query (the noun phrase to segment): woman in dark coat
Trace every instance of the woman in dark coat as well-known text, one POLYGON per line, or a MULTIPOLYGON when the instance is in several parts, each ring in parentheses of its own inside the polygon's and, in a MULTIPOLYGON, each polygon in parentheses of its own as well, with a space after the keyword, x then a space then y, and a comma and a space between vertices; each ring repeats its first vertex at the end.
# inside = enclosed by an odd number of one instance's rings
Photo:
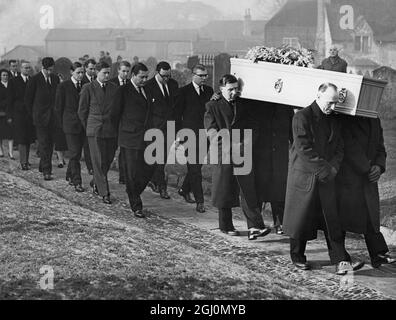
POLYGON ((13 132, 11 124, 12 122, 12 115, 10 115, 8 105, 8 82, 10 77, 9 72, 5 69, 0 69, 0 80, 1 78, 0 87, 0 157, 4 157, 3 140, 8 140, 8 154, 11 159, 15 160, 13 153, 13 132))
POLYGON ((345 146, 344 159, 341 165, 339 173, 336 180, 337 184, 337 192, 338 208, 344 231, 356 233, 364 235, 366 244, 370 255, 372 266, 376 268, 383 263, 395 263, 396 259, 389 256, 389 250, 384 238, 380 230, 380 204, 378 188, 378 181, 381 175, 385 172, 386 166, 386 154, 382 129, 380 119, 372 119, 360 117, 342 116, 343 137, 345 146))
POLYGON ((210 139, 211 145, 209 154, 210 158, 210 163, 214 163, 213 157, 217 158, 218 164, 213 167, 212 187, 212 199, 213 205, 219 209, 219 226, 221 231, 230 235, 237 235, 238 233, 233 226, 232 217, 232 208, 239 206, 239 193, 241 196, 241 202, 242 208, 247 220, 249 231, 249 240, 254 240, 270 233, 271 229, 266 227, 264 223, 256 193, 256 189, 254 181, 254 171, 252 167, 247 168, 246 156, 252 158, 251 154, 244 154, 244 167, 241 167, 234 163, 234 158, 230 153, 240 154, 239 149, 247 142, 241 134, 243 140, 233 142, 231 138, 233 129, 243 130, 254 126, 254 121, 249 121, 249 112, 246 111, 250 106, 240 99, 235 103, 236 99, 239 94, 239 85, 237 79, 231 75, 225 75, 220 81, 221 96, 218 100, 208 102, 206 106, 207 110, 204 119, 204 124, 210 139), (214 146, 218 147, 218 153, 212 154, 214 146), (246 170, 250 172, 241 172, 246 170))

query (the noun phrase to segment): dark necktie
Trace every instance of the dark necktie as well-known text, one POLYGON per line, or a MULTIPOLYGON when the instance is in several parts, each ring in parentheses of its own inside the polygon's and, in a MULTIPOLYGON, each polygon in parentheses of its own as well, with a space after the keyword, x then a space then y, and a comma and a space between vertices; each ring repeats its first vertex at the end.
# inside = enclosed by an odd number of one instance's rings
POLYGON ((126 80, 122 80, 122 86, 126 85, 126 80))
POLYGON ((81 83, 79 80, 77 83, 77 87, 76 87, 78 92, 80 93, 81 89, 81 83))
POLYGON ((143 91, 141 87, 138 87, 139 92, 142 97, 146 100, 146 98, 144 94, 143 95, 143 91))
POLYGON ((202 97, 204 92, 203 88, 201 85, 199 88, 199 93, 200 97, 202 97))
POLYGON ((169 103, 169 94, 168 92, 165 84, 162 84, 164 94, 165 100, 167 103, 168 105, 169 103))
POLYGON ((51 85, 49 77, 46 79, 47 86, 50 88, 51 88, 51 85))
POLYGON ((104 82, 102 85, 102 89, 105 94, 106 92, 106 85, 104 82))

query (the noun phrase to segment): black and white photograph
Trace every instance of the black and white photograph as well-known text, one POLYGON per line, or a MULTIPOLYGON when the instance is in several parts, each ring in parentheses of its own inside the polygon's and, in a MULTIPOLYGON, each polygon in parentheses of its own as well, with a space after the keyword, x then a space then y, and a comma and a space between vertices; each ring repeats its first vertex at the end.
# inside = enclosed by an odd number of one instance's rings
POLYGON ((141 319, 254 318, 255 306, 265 312, 263 301, 308 300, 314 301, 396 300, 396 0, 62 0, 0 0, 0 300, 108 300, 146 302, 132 311, 141 319))

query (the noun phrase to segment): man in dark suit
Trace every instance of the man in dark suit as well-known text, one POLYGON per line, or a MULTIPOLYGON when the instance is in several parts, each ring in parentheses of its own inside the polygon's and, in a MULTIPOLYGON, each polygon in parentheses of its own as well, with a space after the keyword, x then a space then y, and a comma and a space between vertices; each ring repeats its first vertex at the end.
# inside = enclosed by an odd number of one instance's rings
POLYGON ((10 60, 9 63, 9 69, 11 76, 11 78, 15 78, 19 76, 20 74, 20 72, 18 72, 18 64, 16 60, 10 60))
POLYGON ((337 47, 333 45, 333 46, 330 47, 330 54, 328 58, 324 59, 318 67, 318 69, 320 69, 339 72, 346 73, 348 64, 345 60, 339 57, 339 51, 337 47))
MULTIPOLYGON (((147 82, 146 86, 152 94, 154 99, 153 106, 153 127, 161 130, 164 136, 164 142, 165 158, 168 153, 167 146, 167 122, 173 120, 174 116, 173 114, 174 110, 175 96, 178 89, 178 83, 173 79, 171 79, 171 67, 168 62, 162 61, 157 65, 156 70, 157 74, 147 82)), ((162 199, 171 199, 167 191, 167 183, 165 179, 165 164, 157 164, 152 180, 148 185, 152 188, 154 192, 159 192, 162 199)))
POLYGON ((111 204, 110 193, 107 175, 113 161, 117 147, 117 130, 110 118, 111 105, 118 87, 113 83, 109 82, 110 66, 104 62, 96 64, 97 75, 97 79, 90 83, 83 86, 79 103, 78 115, 85 129, 88 139, 93 167, 94 175, 91 185, 94 193, 101 196, 105 204, 111 204))
MULTIPOLYGON (((92 81, 96 79, 96 71, 95 67, 97 62, 93 59, 87 59, 84 64, 85 73, 82 80, 82 86, 83 86, 87 83, 91 83, 92 81)), ((87 168, 88 171, 90 175, 93 175, 93 168, 89 147, 88 140, 86 137, 84 144, 83 151, 84 149, 84 158, 87 168)))
MULTIPOLYGON (((182 129, 190 129, 194 131, 196 137, 199 137, 199 130, 204 128, 204 123, 205 105, 211 98, 213 94, 213 89, 205 84, 208 75, 206 67, 200 64, 193 67, 193 75, 191 83, 179 89, 176 99, 175 110, 176 130, 178 131, 182 129)), ((195 163, 187 163, 188 172, 184 180, 182 187, 178 192, 187 202, 192 203, 194 202, 189 195, 192 190, 197 205, 196 210, 201 213, 205 212, 204 203, 204 198, 202 184, 202 164, 196 159, 195 163)), ((199 153, 199 148, 197 143, 197 156, 199 153)))
POLYGON ((75 188, 76 192, 84 192, 82 184, 80 160, 86 136, 83 126, 78 116, 79 100, 82 87, 82 79, 84 75, 84 69, 81 63, 75 62, 71 67, 71 71, 72 75, 70 80, 66 80, 59 85, 57 91, 55 109, 60 124, 59 124, 65 134, 70 157, 67 171, 66 178, 75 188))
POLYGON ((329 82, 320 86, 316 101, 310 106, 298 112, 293 119, 293 135, 294 141, 291 154, 287 185, 284 222, 284 231, 290 238, 290 252, 292 261, 297 268, 307 271, 310 267, 306 260, 305 251, 307 241, 317 239, 317 230, 323 230, 326 238, 331 263, 336 265, 336 274, 344 275, 350 271, 359 269, 365 264, 359 261, 352 263, 343 241, 343 232, 337 208, 335 178, 339 170, 344 153, 344 147, 340 124, 335 117, 331 115, 338 100, 338 94, 337 87, 329 82))
POLYGON ((144 157, 145 149, 147 145, 144 139, 145 132, 152 127, 151 110, 152 97, 150 92, 144 86, 148 78, 148 69, 143 63, 138 63, 132 67, 132 77, 126 86, 120 87, 117 92, 112 109, 112 117, 119 127, 118 144, 122 150, 122 154, 124 158, 126 178, 126 188, 131 208, 137 218, 144 218, 143 207, 141 195, 152 176, 155 166, 148 164, 144 157))
POLYGON ((30 146, 35 140, 35 130, 32 117, 27 111, 27 108, 24 100, 27 84, 29 80, 31 72, 31 66, 29 62, 22 62, 21 67, 21 74, 15 78, 11 78, 9 82, 9 88, 8 103, 9 113, 12 114, 12 121, 14 129, 14 139, 18 147, 20 158, 20 163, 22 171, 26 171, 30 169, 29 158, 30 146))
MULTIPOLYGON (((122 61, 119 63, 118 70, 118 76, 114 78, 113 77, 110 81, 117 85, 118 87, 126 85, 128 81, 128 76, 130 72, 131 66, 131 64, 127 61, 122 61)), ((120 148, 119 157, 118 155, 119 176, 119 183, 121 184, 125 184, 126 179, 125 178, 125 173, 124 160, 120 148)))
POLYGON ((391 256, 387 245, 383 235, 380 230, 380 201, 378 187, 378 182, 381 176, 386 171, 386 160, 387 154, 385 149, 383 133, 380 119, 373 119, 354 116, 340 116, 342 122, 343 136, 345 144, 344 160, 341 164, 340 171, 336 178, 338 198, 337 199, 343 230, 364 235, 372 266, 377 268, 384 264, 396 263, 396 258, 391 256))
POLYGON ((41 72, 35 75, 27 84, 25 96, 25 104, 30 115, 32 115, 34 124, 36 129, 39 146, 40 161, 39 170, 43 173, 45 181, 52 180, 52 157, 57 123, 54 113, 56 89, 59 83, 59 77, 54 74, 53 73, 55 63, 53 58, 47 57, 42 59, 42 68, 41 72))

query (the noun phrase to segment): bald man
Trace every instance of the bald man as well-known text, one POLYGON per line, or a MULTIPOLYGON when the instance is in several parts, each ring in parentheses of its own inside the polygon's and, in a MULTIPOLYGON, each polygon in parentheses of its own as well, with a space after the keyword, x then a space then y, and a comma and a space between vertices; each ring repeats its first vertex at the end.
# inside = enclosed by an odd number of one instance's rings
POLYGON ((339 57, 339 49, 335 46, 331 46, 329 52, 329 57, 323 60, 320 66, 318 66, 318 69, 320 69, 339 72, 346 73, 347 71, 347 62, 343 59, 339 57))

